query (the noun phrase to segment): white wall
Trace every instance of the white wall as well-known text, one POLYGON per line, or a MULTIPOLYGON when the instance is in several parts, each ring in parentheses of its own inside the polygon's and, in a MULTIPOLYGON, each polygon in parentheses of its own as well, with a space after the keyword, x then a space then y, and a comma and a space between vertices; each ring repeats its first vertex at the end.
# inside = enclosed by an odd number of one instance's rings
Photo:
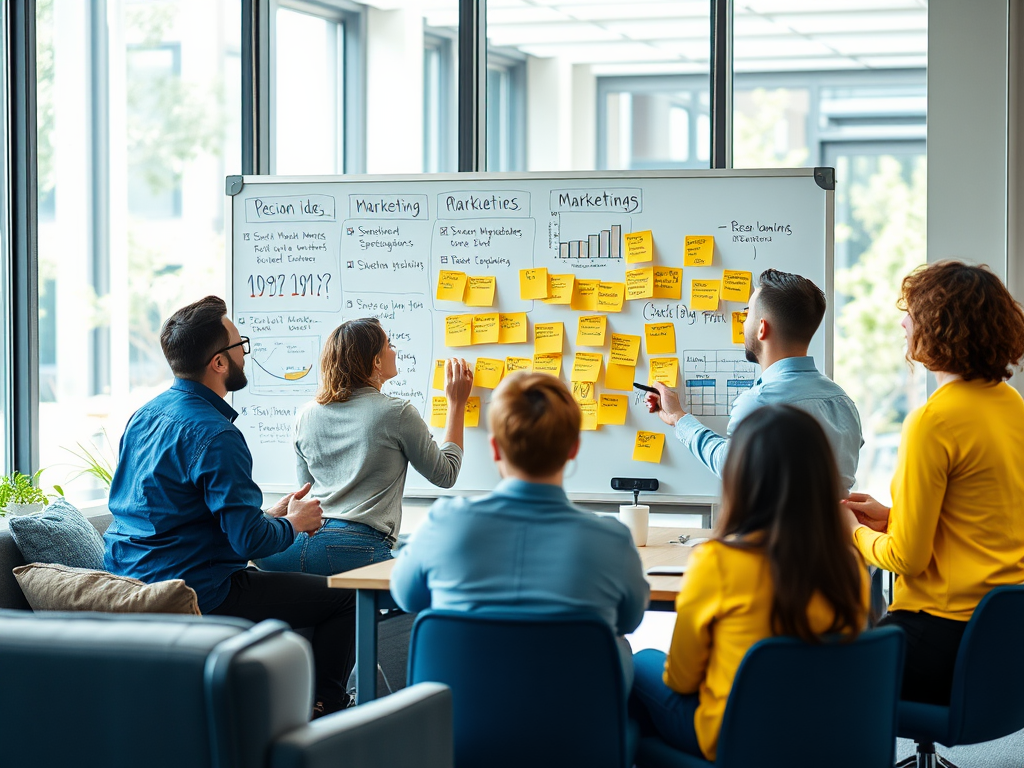
POLYGON ((928 125, 927 132, 928 198, 927 246, 929 263, 952 257, 988 264, 1001 278, 1006 278, 1007 232, 1007 152, 1008 0, 930 0, 928 15, 928 125))

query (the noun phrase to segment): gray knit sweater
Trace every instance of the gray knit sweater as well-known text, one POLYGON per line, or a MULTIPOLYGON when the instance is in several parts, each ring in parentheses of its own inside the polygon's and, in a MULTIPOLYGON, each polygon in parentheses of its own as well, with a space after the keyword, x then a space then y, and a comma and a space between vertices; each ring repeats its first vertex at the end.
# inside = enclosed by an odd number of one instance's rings
POLYGON ((463 450, 450 441, 438 446, 419 413, 409 401, 382 394, 370 386, 354 390, 348 401, 321 405, 312 401, 299 412, 293 435, 299 483, 312 482, 312 494, 321 500, 325 517, 356 521, 385 533, 393 544, 400 530, 404 484, 409 464, 434 485, 448 489, 456 482, 463 457, 463 450))

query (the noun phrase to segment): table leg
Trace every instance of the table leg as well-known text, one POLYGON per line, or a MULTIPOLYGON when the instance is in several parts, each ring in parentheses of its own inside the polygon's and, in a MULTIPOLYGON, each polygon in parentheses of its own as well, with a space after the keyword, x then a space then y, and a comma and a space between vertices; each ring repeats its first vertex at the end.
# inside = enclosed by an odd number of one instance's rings
POLYGON ((357 589, 356 594, 356 705, 374 700, 377 696, 377 644, 378 592, 374 590, 357 589))

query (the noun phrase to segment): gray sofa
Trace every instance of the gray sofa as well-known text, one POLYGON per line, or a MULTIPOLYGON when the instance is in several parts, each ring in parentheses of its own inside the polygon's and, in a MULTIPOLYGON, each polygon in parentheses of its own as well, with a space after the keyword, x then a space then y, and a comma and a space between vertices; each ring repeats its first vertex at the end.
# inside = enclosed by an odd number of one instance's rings
MULTIPOLYGON (((30 610, 30 608, 12 572, 13 568, 26 564, 5 522, 0 526, 0 609, 30 610)), ((94 527, 102 534, 111 521, 112 517, 107 511, 88 518, 94 527)))

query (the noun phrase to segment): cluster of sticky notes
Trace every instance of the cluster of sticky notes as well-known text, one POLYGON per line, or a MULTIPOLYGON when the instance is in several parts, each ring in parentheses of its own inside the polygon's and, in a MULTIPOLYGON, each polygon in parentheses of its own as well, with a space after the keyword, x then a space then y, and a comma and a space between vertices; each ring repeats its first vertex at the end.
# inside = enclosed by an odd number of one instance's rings
POLYGON ((544 299, 548 298, 549 290, 548 270, 545 268, 532 268, 519 271, 520 287, 520 297, 525 300, 544 299))
MULTIPOLYGON (((442 396, 432 396, 431 407, 430 426, 438 428, 445 428, 447 420, 448 406, 447 398, 442 396)), ((470 428, 478 427, 480 422, 481 400, 478 396, 469 397, 464 410, 464 426, 470 428)))
POLYGON ((747 316, 747 312, 732 312, 731 318, 732 336, 732 342, 738 344, 744 343, 744 324, 747 316))
POLYGON ((481 344, 510 343, 525 343, 527 338, 527 321, 526 312, 520 313, 497 313, 452 315, 445 318, 445 347, 455 347, 481 344))
POLYGON ((570 305, 575 279, 574 275, 570 274, 562 274, 556 275, 548 274, 548 286, 547 297, 542 300, 546 303, 553 304, 570 305))
POLYGON ((478 358, 475 365, 474 374, 473 385, 489 389, 494 389, 499 384, 505 373, 505 361, 500 359, 482 358, 478 358))
POLYGON ((616 282, 600 282, 597 289, 597 299, 595 307, 596 311, 611 312, 621 312, 625 293, 625 284, 616 282))
POLYGON ((595 353, 577 352, 574 357, 573 367, 571 374, 571 381, 576 382, 586 382, 593 383, 597 382, 601 371, 603 360, 603 355, 599 353, 595 353))
POLYGON ((682 289, 682 268, 654 266, 653 271, 653 298, 660 299, 669 299, 680 300, 682 289))
POLYGON ((493 305, 497 279, 493 276, 468 276, 465 272, 450 270, 440 270, 438 279, 436 296, 438 300, 455 301, 461 301, 468 306, 489 307, 493 305))

